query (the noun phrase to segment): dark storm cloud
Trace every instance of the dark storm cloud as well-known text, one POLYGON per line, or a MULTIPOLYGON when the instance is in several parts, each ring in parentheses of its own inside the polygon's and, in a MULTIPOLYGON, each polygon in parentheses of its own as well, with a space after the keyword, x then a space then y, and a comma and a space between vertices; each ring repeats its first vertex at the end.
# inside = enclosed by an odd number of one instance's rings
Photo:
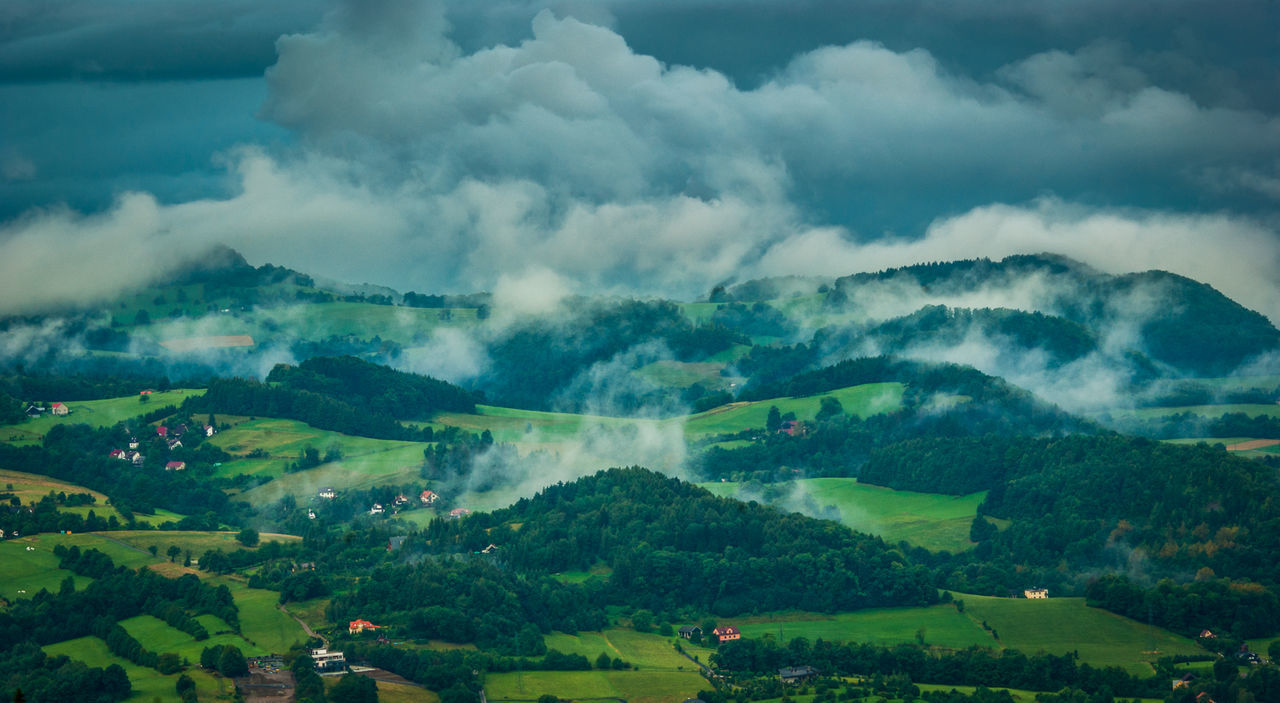
POLYGON ((8 0, 0 6, 0 82, 57 81, 71 79, 94 80, 156 80, 256 77, 274 60, 273 41, 282 33, 299 30, 316 22, 323 7, 305 0, 222 0, 210 3, 204 0, 8 0))
MULTIPOLYGON (((127 252, 154 245, 188 251, 222 240, 251 256, 329 276, 419 290, 484 289, 515 280, 555 280, 565 292, 635 291, 694 296, 729 276, 793 273, 838 274, 917 261, 1054 249, 1108 270, 1158 266, 1201 277, 1255 305, 1276 299, 1276 241, 1266 222, 1275 215, 1280 174, 1280 119, 1249 87, 1262 78, 1249 61, 1264 50, 1245 27, 1237 54, 1219 61, 1225 25, 1259 19, 1245 12, 1168 39, 1128 32, 1150 15, 1153 32, 1179 30, 1204 14, 1193 2, 1154 7, 1118 10, 1115 29, 1087 28, 1106 14, 1097 3, 1063 4, 1061 13, 1029 11, 1017 3, 860 3, 855 11, 825 3, 554 3, 451 4, 388 0, 339 4, 316 28, 281 36, 260 116, 290 130, 297 148, 232 151, 228 193, 165 204, 148 195, 128 195, 100 215, 48 212, 9 224, 4 248, 74 276, 84 270, 60 253, 40 256, 42 243, 69 239, 87 256, 106 246, 127 252), (714 45, 754 34, 757 51, 714 45)), ((42 161, 20 141, 0 149, 1 170, 15 185, 39 181, 42 161)), ((48 295, 92 295, 138 279, 123 275, 48 295)), ((31 283, 21 270, 0 270, 9 285, 31 283)))

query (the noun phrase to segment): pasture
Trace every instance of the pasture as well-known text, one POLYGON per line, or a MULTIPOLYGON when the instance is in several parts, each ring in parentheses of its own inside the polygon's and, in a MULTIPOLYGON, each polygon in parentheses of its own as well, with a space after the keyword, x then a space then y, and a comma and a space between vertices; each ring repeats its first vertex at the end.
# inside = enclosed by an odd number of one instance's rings
POLYGON ((1212 418, 1216 418, 1228 413, 1243 413, 1250 417, 1261 415, 1274 418, 1280 418, 1280 404, 1270 403, 1268 404, 1220 404, 1143 408, 1133 409, 1111 410, 1110 414, 1117 418, 1134 417, 1145 419, 1151 419, 1162 418, 1183 413, 1189 413, 1196 416, 1212 418))
MULTIPOLYGON (((23 445, 39 443, 51 427, 60 424, 85 424, 97 427, 110 427, 133 419, 152 410, 170 405, 179 406, 186 398, 204 394, 204 389, 176 389, 150 394, 144 403, 139 400, 140 396, 134 395, 109 399, 65 402, 70 412, 64 416, 55 416, 47 412, 40 417, 17 424, 0 427, 0 441, 23 445)), ((47 409, 49 403, 60 401, 56 398, 44 400, 47 409)))
MULTIPOLYGON (((803 510, 809 499, 820 509, 830 505, 838 510, 841 522, 855 530, 880 536, 890 542, 904 541, 932 550, 961 551, 973 547, 967 536, 978 506, 985 497, 985 492, 959 497, 936 494, 901 491, 859 483, 853 478, 802 479, 784 484, 793 487, 776 506, 785 510, 803 510)), ((743 484, 727 482, 711 482, 699 485, 717 495, 745 499, 759 497, 743 493, 743 484)))
POLYGON ((725 367, 725 363, 707 362, 685 362, 665 360, 652 363, 638 369, 633 373, 658 385, 679 388, 686 388, 700 382, 708 388, 717 389, 727 388, 731 381, 719 374, 725 367))
MULTIPOLYGON (((208 550, 230 551, 245 548, 236 538, 237 532, 232 531, 216 532, 182 531, 167 531, 120 531, 105 533, 103 535, 140 550, 147 550, 152 546, 156 547, 161 559, 165 558, 166 551, 171 546, 176 546, 185 552, 189 550, 195 559, 208 550)), ((271 542, 298 542, 302 539, 296 536, 262 532, 259 536, 260 544, 271 542)))
POLYGON ((829 641, 858 642, 889 646, 906 643, 918 643, 917 635, 922 630, 926 644, 951 649, 962 649, 973 645, 998 648, 998 643, 970 618, 948 603, 927 607, 871 609, 834 615, 787 612, 748 617, 720 623, 737 625, 745 637, 760 637, 770 635, 785 641, 802 636, 811 642, 819 638, 829 641))
POLYGON ((172 627, 160 619, 150 615, 141 615, 118 622, 122 627, 148 649, 160 653, 175 653, 192 662, 199 662, 201 653, 205 648, 217 645, 232 645, 238 648, 247 656, 261 656, 271 653, 249 643, 245 638, 231 633, 213 634, 216 632, 228 630, 228 626, 215 618, 202 620, 202 623, 215 621, 222 624, 217 629, 209 628, 210 636, 207 640, 197 641, 189 634, 172 627))
MULTIPOLYGON (((156 670, 134 664, 111 653, 103 641, 95 637, 87 636, 44 646, 43 651, 52 656, 63 655, 92 667, 105 667, 116 664, 123 668, 132 686, 133 694, 125 703, 149 703, 154 700, 176 700, 176 683, 180 674, 162 675, 156 670)), ((219 694, 230 690, 229 683, 204 672, 196 666, 184 672, 196 682, 198 694, 202 700, 212 700, 219 694)))
POLYGON ((872 383, 840 389, 807 397, 782 398, 751 402, 737 402, 687 417, 685 428, 686 437, 693 438, 714 434, 738 432, 745 429, 764 429, 770 407, 776 406, 781 413, 793 412, 799 421, 812 421, 820 408, 822 397, 830 396, 839 401, 845 413, 862 417, 891 411, 900 408, 905 385, 899 383, 872 383))
POLYGON ((625 699, 630 703, 676 703, 696 696, 697 692, 708 687, 706 680, 692 670, 696 666, 689 661, 690 671, 680 672, 656 671, 591 671, 551 672, 539 671, 493 674, 486 676, 484 684, 488 700, 495 702, 510 699, 535 699, 544 694, 553 694, 563 699, 576 699, 612 697, 625 699))
POLYGON ((694 669, 696 665, 676 652, 672 646, 673 638, 650 633, 640 633, 628 628, 612 628, 601 632, 580 632, 576 635, 554 632, 544 637, 546 647, 566 653, 581 654, 593 662, 602 652, 613 658, 620 658, 643 670, 655 670, 674 671, 694 669))
POLYGON ((305 448, 313 448, 323 454, 332 448, 340 451, 344 460, 353 460, 380 455, 390 451, 414 447, 418 453, 417 463, 421 463, 422 443, 384 440, 353 436, 316 428, 299 421, 273 418, 259 418, 240 422, 206 441, 238 458, 219 467, 214 475, 227 477, 244 473, 283 476, 286 465, 296 461, 305 448), (259 453, 261 457, 249 457, 250 453, 259 453))
POLYGON ((37 544, 30 539, 24 538, 0 542, 0 597, 11 600, 33 597, 41 588, 56 593, 65 578, 72 577, 79 590, 92 580, 58 568, 58 558, 54 556, 50 547, 37 544), (27 551, 28 546, 35 547, 35 551, 27 551))
POLYGON ((995 630, 1002 645, 1031 653, 1041 650, 1056 654, 1078 652, 1081 661, 1097 665, 1119 665, 1136 674, 1149 675, 1154 671, 1149 664, 1160 657, 1181 654, 1203 654, 1204 650, 1187 638, 1100 609, 1087 607, 1083 598, 1051 598, 1043 600, 1014 599, 957 594, 965 603, 965 614, 978 623, 985 621, 995 630))

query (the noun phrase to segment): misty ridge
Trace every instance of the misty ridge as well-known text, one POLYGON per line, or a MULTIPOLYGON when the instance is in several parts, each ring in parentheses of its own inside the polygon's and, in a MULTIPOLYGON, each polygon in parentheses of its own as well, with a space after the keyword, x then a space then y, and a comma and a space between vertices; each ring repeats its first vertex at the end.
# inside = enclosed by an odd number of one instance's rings
MULTIPOLYGON (((1158 270, 1112 276, 1060 255, 1043 255, 933 263, 835 278, 791 276, 715 285, 701 301, 576 295, 550 271, 504 281, 494 292, 426 293, 336 283, 272 265, 252 266, 233 250, 219 248, 182 266, 169 280, 94 307, 5 318, 0 352, 7 366, 49 373, 164 377, 167 383, 203 386, 222 376, 280 382, 283 373, 329 357, 351 357, 456 384, 483 404, 576 416, 571 434, 531 423, 507 445, 481 449, 437 479, 452 492, 475 492, 502 486, 519 495, 611 465, 641 464, 679 476, 716 476, 718 456, 690 443, 683 428, 689 418, 748 399, 811 394, 786 391, 788 381, 859 359, 895 359, 873 374, 819 391, 871 381, 905 381, 910 414, 896 420, 916 432, 941 418, 970 424, 970 434, 1027 421, 1027 413, 1078 413, 1118 428, 1124 422, 1114 413, 1183 397, 1205 402, 1246 399, 1274 402, 1276 387, 1232 391, 1196 380, 1202 377, 1275 374, 1280 367, 1280 332, 1266 319, 1202 283, 1158 270), (973 380, 936 380, 940 369, 974 370, 973 380), (1025 400, 1008 394, 1020 387, 1032 393, 1025 400)), ((795 489, 770 499, 818 515, 831 513, 795 489)), ((1088 427, 1052 419, 1032 431, 1060 433, 1088 427)), ((811 471, 826 471, 821 460, 796 459, 811 471)), ((1138 431, 1148 434, 1172 431, 1153 426, 1138 431)), ((399 421, 426 420, 427 410, 399 421)), ((855 473, 866 452, 846 468, 855 473)), ((391 429, 370 436, 398 437, 391 429)))

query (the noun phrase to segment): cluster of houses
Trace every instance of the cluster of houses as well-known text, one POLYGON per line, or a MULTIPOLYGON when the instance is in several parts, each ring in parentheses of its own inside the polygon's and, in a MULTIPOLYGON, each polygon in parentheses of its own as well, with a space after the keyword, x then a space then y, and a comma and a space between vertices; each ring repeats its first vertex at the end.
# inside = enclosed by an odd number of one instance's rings
MULTIPOLYGON (((422 506, 433 506, 439 499, 439 495, 432 490, 423 490, 417 498, 422 506)), ((317 494, 318 499, 331 500, 336 498, 337 492, 332 486, 321 487, 317 494)), ((393 501, 393 507, 397 509, 404 508, 412 503, 412 498, 403 494, 398 494, 393 501)), ((380 503, 373 503, 367 514, 374 515, 381 515, 386 513, 387 507, 380 503)), ((463 508, 455 508, 449 512, 449 518, 456 519, 470 514, 470 510, 463 508)), ((313 510, 308 510, 308 518, 313 519, 317 518, 313 510)))
MULTIPOLYGON (((111 458, 127 462, 136 467, 141 467, 146 457, 139 451, 140 443, 136 436, 131 436, 127 444, 128 449, 113 449, 107 454, 111 458)), ((156 427, 156 433, 158 437, 165 439, 168 449, 172 451, 182 447, 181 439, 188 431, 188 427, 184 424, 171 428, 163 425, 156 427)), ((168 461, 165 465, 165 471, 178 471, 186 469, 186 463, 182 461, 168 461)), ((201 429, 206 437, 210 437, 216 434, 216 428, 206 423, 201 429)))
POLYGON ((1023 590, 1024 596, 1028 599, 1048 599, 1048 589, 1044 588, 1031 588, 1023 590))

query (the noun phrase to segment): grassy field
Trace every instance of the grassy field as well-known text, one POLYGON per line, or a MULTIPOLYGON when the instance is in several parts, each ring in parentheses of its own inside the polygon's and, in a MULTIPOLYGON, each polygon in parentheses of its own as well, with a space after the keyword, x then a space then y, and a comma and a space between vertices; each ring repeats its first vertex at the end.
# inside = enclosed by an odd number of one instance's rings
POLYGON ((249 643, 267 652, 284 653, 294 644, 305 642, 307 636, 299 624, 287 613, 278 608, 279 593, 270 590, 249 588, 244 582, 226 577, 214 577, 206 580, 216 585, 227 585, 239 610, 242 634, 249 643))
POLYGON ((785 641, 797 637, 805 637, 811 641, 820 638, 830 641, 866 642, 887 645, 917 642, 917 634, 923 627, 925 643, 956 650, 975 645, 986 647, 999 647, 998 643, 974 621, 948 604, 926 607, 873 609, 833 615, 802 613, 780 613, 733 620, 747 638, 772 635, 785 641))
POLYGON ((806 397, 772 399, 763 401, 734 403, 688 417, 685 427, 686 436, 692 438, 713 434, 738 432, 744 429, 764 429, 770 406, 776 406, 781 413, 794 412, 798 420, 811 421, 819 410, 822 397, 829 396, 839 400, 845 413, 864 417, 900 408, 905 385, 898 383, 873 383, 835 390, 830 392, 806 397))
POLYGON ((1056 654, 1078 651, 1081 660, 1092 664, 1122 666, 1134 673, 1149 675, 1154 671, 1148 663, 1162 656, 1181 654, 1203 654, 1204 650, 1187 638, 1099 609, 1087 607, 1082 598, 1050 598, 1046 600, 1014 599, 964 595, 965 614, 977 622, 985 621, 995 629, 1002 644, 1028 652, 1042 650, 1056 654))
MULTIPOLYGON (((140 402, 138 396, 86 401, 66 401, 70 413, 65 416, 55 416, 47 413, 40 417, 19 424, 0 427, 0 441, 23 445, 39 443, 51 427, 60 424, 86 424, 97 427, 107 427, 132 419, 155 409, 170 405, 179 406, 187 397, 203 395, 204 389, 178 389, 151 394, 148 402, 140 402)), ((59 399, 46 399, 56 403, 59 399)))
POLYGON ((613 628, 600 632, 581 632, 576 635, 569 635, 558 632, 545 636, 546 647, 563 652, 581 654, 593 662, 603 652, 614 658, 620 658, 644 670, 680 671, 692 668, 693 664, 675 651, 672 645, 674 638, 648 633, 640 633, 628 628, 613 628))
MULTIPOLYGON (((179 674, 166 676, 153 669, 139 666, 110 653, 103 641, 95 637, 83 637, 42 647, 49 655, 64 655, 93 667, 106 667, 116 663, 121 666, 130 680, 134 694, 125 703, 149 703, 154 700, 177 701, 176 684, 179 674)), ((214 677, 195 667, 185 672, 196 682, 198 694, 201 700, 214 700, 218 693, 231 690, 229 683, 214 677)), ((194 661, 198 662, 198 652, 194 661)))
POLYGON ((285 466, 297 460, 300 453, 307 448, 315 448, 323 454, 332 447, 341 451, 344 462, 368 461, 375 464, 388 455, 403 456, 410 447, 416 453, 415 466, 421 463, 423 443, 372 439, 353 436, 316 428, 294 420, 260 418, 239 423, 207 440, 238 458, 219 467, 215 475, 261 474, 277 477, 284 475, 285 466), (245 455, 258 450, 266 454, 265 458, 250 458, 245 455))
POLYGON ((731 383, 741 382, 741 378, 730 379, 720 375, 726 364, 722 362, 682 362, 669 360, 655 362, 636 370, 636 374, 658 385, 679 388, 686 388, 698 382, 711 389, 727 389, 731 383))
MULTIPOLYGON (((228 586, 238 608, 244 637, 250 644, 268 652, 284 652, 295 642, 303 642, 306 637, 300 625, 290 616, 277 608, 279 593, 269 590, 249 588, 244 582, 230 577, 211 576, 206 572, 183 568, 180 564, 170 564, 162 552, 173 540, 169 535, 185 536, 195 546, 200 533, 113 532, 105 534, 44 534, 0 542, 0 596, 13 597, 18 589, 26 589, 30 596, 42 586, 54 590, 70 572, 57 569, 57 559, 51 554, 55 544, 76 545, 83 549, 96 548, 110 556, 116 564, 134 568, 149 566, 168 576, 194 573, 210 583, 228 586), (143 545, 150 536, 160 541, 162 556, 156 557, 125 540, 134 540, 143 545), (25 546, 34 546, 36 551, 26 552, 25 546)), ((211 533, 208 538, 221 541, 227 533, 211 533)), ((75 576, 79 588, 90 580, 75 576)))
POLYGON ((58 568, 58 559, 52 553, 51 549, 36 545, 28 538, 0 542, 0 596, 10 600, 33 597, 41 588, 57 593, 62 581, 70 575, 74 580, 78 589, 82 588, 92 580, 58 568), (27 546, 36 546, 35 551, 26 551, 27 546))
POLYGON ((142 615, 120 621, 120 625, 148 649, 160 653, 176 653, 190 662, 199 662, 201 653, 205 648, 217 645, 232 645, 238 648, 247 656, 262 656, 271 652, 250 644, 246 639, 234 634, 214 635, 215 631, 226 630, 228 626, 220 621, 221 626, 210 630, 210 637, 203 641, 196 641, 191 635, 170 626, 162 620, 150 615, 142 615))
POLYGON ((951 603, 922 608, 884 608, 832 615, 815 613, 785 612, 722 621, 720 625, 736 624, 747 637, 771 635, 785 641, 798 636, 813 640, 870 642, 885 645, 916 642, 919 629, 928 645, 954 649, 977 645, 999 649, 1012 648, 1030 654, 1042 651, 1059 654, 1077 651, 1081 660, 1096 666, 1118 665, 1136 674, 1149 675, 1154 673, 1150 663, 1162 656, 1205 653, 1190 639, 1085 605, 1083 598, 1017 599, 955 594, 966 605, 963 614, 951 603), (984 621, 995 631, 995 636, 981 626, 984 621))
MULTIPOLYGON (((904 541, 933 550, 961 551, 972 546, 968 538, 970 526, 985 493, 977 493, 961 497, 903 491, 862 484, 851 478, 800 479, 791 483, 796 488, 779 507, 792 508, 802 506, 805 495, 810 496, 819 508, 834 505, 841 515, 841 522, 856 530, 878 535, 891 542, 904 541)), ((725 482, 699 484, 718 496, 738 496, 742 488, 741 484, 725 482)))
MULTIPOLYGON (((522 672, 487 675, 484 683, 487 697, 491 702, 509 699, 535 699, 544 694, 553 694, 563 699, 576 699, 610 697, 624 698, 630 703, 676 703, 696 696, 698 690, 708 688, 706 680, 692 671, 679 672, 638 670, 634 671, 545 672, 522 672)), ((690 669, 696 666, 689 662, 690 669)))
MULTIPOLYGON (((415 686, 404 684, 399 684, 377 681, 378 703, 439 703, 440 699, 439 695, 429 690, 415 686)), ((336 679, 332 679, 332 683, 336 684, 336 679)))
MULTIPOLYGON (((228 531, 221 532, 167 531, 123 531, 104 533, 104 535, 134 547, 145 550, 152 546, 156 546, 162 559, 170 546, 177 546, 184 551, 189 551, 196 557, 208 550, 232 551, 245 548, 236 538, 237 532, 228 531)), ((259 533, 260 543, 275 542, 297 542, 302 540, 297 536, 270 533, 259 533)))

